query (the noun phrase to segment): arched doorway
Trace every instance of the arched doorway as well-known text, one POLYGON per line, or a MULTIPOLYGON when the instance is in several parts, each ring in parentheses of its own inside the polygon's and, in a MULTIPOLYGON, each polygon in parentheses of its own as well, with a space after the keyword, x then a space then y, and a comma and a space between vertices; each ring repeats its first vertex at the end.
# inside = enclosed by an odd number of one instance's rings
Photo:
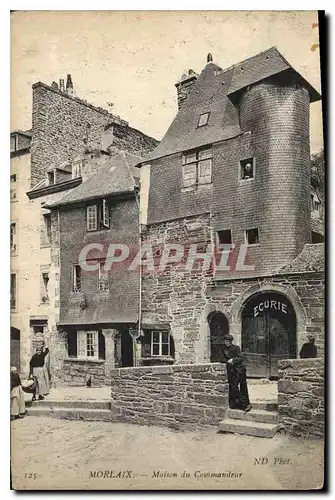
POLYGON ((10 360, 11 366, 15 366, 19 372, 20 370, 20 330, 16 328, 12 327, 11 328, 10 334, 11 332, 10 341, 10 360))
POLYGON ((229 333, 229 323, 226 317, 222 312, 218 311, 214 311, 208 315, 207 320, 209 324, 210 332, 210 358, 211 362, 220 362, 220 357, 221 351, 223 344, 223 337, 229 333))
POLYGON ((278 377, 277 361, 280 359, 291 358, 296 358, 296 317, 294 309, 290 301, 283 294, 269 292, 267 293, 258 293, 249 298, 243 306, 242 315, 242 348, 248 376, 261 377, 278 377))

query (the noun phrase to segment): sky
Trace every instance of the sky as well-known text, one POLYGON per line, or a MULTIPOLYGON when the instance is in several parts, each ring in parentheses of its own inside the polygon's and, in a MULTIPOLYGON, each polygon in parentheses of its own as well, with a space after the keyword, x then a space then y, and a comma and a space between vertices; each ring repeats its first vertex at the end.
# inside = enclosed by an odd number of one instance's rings
MULTIPOLYGON (((105 108, 129 122, 130 126, 158 139, 162 138, 177 112, 176 83, 184 72, 191 69, 199 73, 205 65, 208 52, 212 54, 214 62, 224 69, 275 45, 284 56, 317 90, 321 91, 319 49, 312 50, 313 45, 318 43, 318 28, 312 25, 317 22, 317 11, 141 11, 16 11, 11 14, 11 129, 31 129, 32 111, 32 84, 38 81, 50 84, 71 73, 77 95, 91 103, 105 108)), ((322 125, 321 102, 311 104, 311 152, 322 149, 322 125)))

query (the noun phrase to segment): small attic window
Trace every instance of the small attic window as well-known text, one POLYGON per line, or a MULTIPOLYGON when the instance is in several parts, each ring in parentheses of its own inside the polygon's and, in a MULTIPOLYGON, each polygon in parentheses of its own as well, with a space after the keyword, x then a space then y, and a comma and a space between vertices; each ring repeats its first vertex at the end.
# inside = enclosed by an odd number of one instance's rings
POLYGON ((50 187, 50 185, 54 185, 56 182, 56 174, 55 170, 54 170, 47 172, 47 176, 48 184, 50 187))
POLYGON ((208 113, 201 114, 198 121, 198 125, 197 126, 199 127, 207 125, 209 120, 210 112, 206 112, 208 113))

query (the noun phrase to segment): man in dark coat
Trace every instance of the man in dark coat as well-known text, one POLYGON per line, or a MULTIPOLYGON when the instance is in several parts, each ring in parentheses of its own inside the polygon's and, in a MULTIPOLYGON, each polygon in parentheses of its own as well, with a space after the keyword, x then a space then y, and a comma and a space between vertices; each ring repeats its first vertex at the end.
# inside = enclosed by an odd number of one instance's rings
POLYGON ((222 351, 223 357, 222 362, 227 363, 227 372, 229 387, 229 404, 230 408, 243 410, 247 412, 251 410, 252 407, 250 403, 248 392, 246 377, 246 369, 243 363, 240 347, 233 344, 233 338, 230 334, 224 337, 224 345, 222 351))
POLYGON ((314 335, 310 334, 307 335, 308 342, 304 343, 301 349, 300 354, 300 358, 304 359, 305 358, 316 358, 317 356, 317 348, 315 345, 315 339, 314 335))

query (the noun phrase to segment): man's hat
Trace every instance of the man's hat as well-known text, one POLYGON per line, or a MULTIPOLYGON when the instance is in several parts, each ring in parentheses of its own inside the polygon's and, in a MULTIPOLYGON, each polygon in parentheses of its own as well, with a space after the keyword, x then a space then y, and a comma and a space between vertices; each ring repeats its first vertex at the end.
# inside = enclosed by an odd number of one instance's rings
POLYGON ((310 333, 310 334, 307 335, 307 338, 310 340, 315 340, 315 335, 310 333))
POLYGON ((225 335, 224 338, 224 340, 231 340, 232 341, 233 340, 233 336, 231 335, 225 335))

